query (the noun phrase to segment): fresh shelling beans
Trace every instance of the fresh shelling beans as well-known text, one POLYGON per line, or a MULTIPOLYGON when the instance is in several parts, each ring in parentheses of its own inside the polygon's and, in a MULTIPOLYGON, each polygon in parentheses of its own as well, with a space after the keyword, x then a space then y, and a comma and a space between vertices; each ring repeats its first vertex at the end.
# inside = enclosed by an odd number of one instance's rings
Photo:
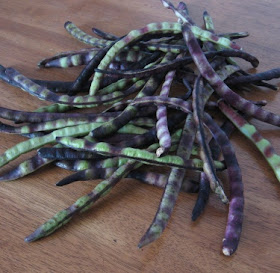
POLYGON ((67 223, 75 216, 91 207, 125 177, 134 179, 164 189, 158 209, 151 224, 139 242, 138 247, 143 247, 160 237, 168 223, 180 192, 198 193, 191 216, 193 221, 202 215, 212 190, 222 202, 222 206, 228 206, 228 218, 222 245, 223 254, 230 257, 238 247, 242 230, 244 203, 244 192, 241 172, 230 137, 236 128, 255 145, 280 182, 280 157, 272 146, 250 122, 251 117, 280 127, 280 116, 263 109, 267 101, 254 102, 244 98, 237 92, 241 87, 254 90, 256 86, 277 91, 278 87, 265 81, 280 77, 280 67, 254 74, 244 71, 237 63, 238 58, 245 60, 255 68, 259 66, 259 60, 242 49, 235 40, 247 37, 248 32, 225 33, 221 34, 215 33, 213 21, 207 11, 203 13, 204 27, 198 27, 190 16, 186 3, 180 2, 176 8, 169 0, 162 0, 162 5, 175 13, 174 22, 151 23, 119 37, 96 28, 91 29, 96 36, 86 33, 71 22, 66 22, 64 26, 68 33, 89 47, 74 51, 66 51, 40 61, 38 65, 41 69, 54 67, 65 69, 75 66, 84 66, 74 82, 50 81, 28 78, 13 68, 0 65, 0 79, 40 99, 54 103, 29 112, 0 107, 0 118, 11 122, 0 122, 0 133, 24 135, 27 139, 6 150, 0 157, 0 168, 24 154, 37 149, 37 153, 0 175, 0 181, 11 181, 25 176, 49 164, 75 172, 57 182, 56 186, 65 186, 74 182, 102 179, 91 192, 81 197, 67 208, 60 211, 24 239, 27 243, 49 235, 67 223), (190 168, 199 175, 196 182, 190 178, 190 168), (222 171, 227 174, 227 181, 221 180, 217 174, 222 171), (159 166, 151 171, 145 165, 159 166), (106 109, 98 110, 103 105, 111 105, 106 109), (173 91, 174 85, 180 86, 180 90, 173 91))

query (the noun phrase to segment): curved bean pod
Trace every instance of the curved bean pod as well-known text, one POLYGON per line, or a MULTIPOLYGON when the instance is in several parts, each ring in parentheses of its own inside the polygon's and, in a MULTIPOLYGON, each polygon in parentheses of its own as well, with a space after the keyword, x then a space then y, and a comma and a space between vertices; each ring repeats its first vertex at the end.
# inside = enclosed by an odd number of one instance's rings
MULTIPOLYGON (((89 151, 103 155, 114 156, 119 156, 136 160, 140 160, 138 161, 150 164, 149 163, 157 165, 164 165, 173 166, 179 168, 186 168, 197 169, 201 170, 202 164, 201 160, 197 159, 189 160, 184 162, 182 158, 178 156, 167 155, 159 158, 154 154, 147 151, 134 148, 121 148, 115 147, 107 143, 103 142, 93 143, 83 139, 76 139, 72 137, 57 137, 56 140, 59 143, 76 150, 83 150, 89 151)), ((218 169, 222 169, 225 167, 223 163, 215 160, 215 167, 218 169)))
POLYGON ((276 177, 280 183, 280 157, 275 150, 269 141, 263 137, 258 131, 255 126, 246 121, 243 117, 233 110, 230 106, 226 105, 222 100, 218 102, 219 107, 223 114, 225 114, 228 119, 235 125, 237 129, 253 143, 262 154, 272 169, 276 176, 276 177))

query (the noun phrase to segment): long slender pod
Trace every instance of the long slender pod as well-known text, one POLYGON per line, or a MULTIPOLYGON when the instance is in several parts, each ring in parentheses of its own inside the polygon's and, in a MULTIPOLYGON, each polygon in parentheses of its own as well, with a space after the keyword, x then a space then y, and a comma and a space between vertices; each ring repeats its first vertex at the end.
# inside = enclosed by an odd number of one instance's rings
MULTIPOLYGON (((54 143, 57 137, 70 136, 74 137, 87 135, 90 131, 100 125, 100 123, 89 123, 87 124, 83 124, 64 128, 53 131, 53 132, 43 136, 35 137, 17 144, 11 148, 7 149, 0 157, 0 168, 23 154, 35 149, 39 148, 47 144, 54 143)), ((129 127, 132 125, 121 128, 118 132, 129 133, 135 133, 135 126, 129 127)), ((140 133, 146 132, 148 130, 144 130, 140 133)))
MULTIPOLYGON (((169 220, 176 202, 185 174, 186 170, 176 168, 172 168, 167 181, 162 197, 161 201, 155 216, 150 226, 144 235, 139 242, 138 247, 140 248, 152 242, 158 238, 162 233, 167 225, 168 221, 169 220)), ((189 114, 186 120, 182 134, 182 136, 178 146, 176 154, 184 159, 184 163, 188 160, 191 154, 192 146, 194 141, 195 135, 195 126, 192 114, 189 114)))
POLYGON ((85 49, 78 51, 63 52, 56 55, 52 57, 41 60, 38 64, 39 67, 43 67, 48 68, 52 67, 65 68, 82 65, 86 64, 98 53, 100 49, 92 48, 90 49, 85 49))
MULTIPOLYGON (((115 132, 120 128, 126 124, 132 119, 135 117, 138 111, 137 107, 133 106, 127 106, 123 111, 121 114, 111 121, 106 123, 103 126, 98 129, 91 132, 92 137, 96 138, 100 138, 106 136, 112 135, 115 132)), ((150 78, 142 89, 138 94, 137 97, 139 97, 144 96, 148 94, 150 95, 154 94, 154 93, 158 87, 162 79, 162 75, 155 75, 150 78)))
POLYGON ((276 176, 279 182, 280 180, 280 156, 276 152, 271 143, 260 134, 254 125, 251 124, 229 106, 224 103, 223 101, 219 101, 218 104, 220 109, 226 116, 236 127, 237 129, 253 143, 262 154, 272 169, 276 176))
POLYGON ((201 40, 202 41, 209 41, 223 46, 227 48, 238 49, 240 51, 241 47, 235 43, 231 42, 228 38, 220 37, 206 30, 203 30, 194 24, 190 17, 186 13, 183 9, 178 9, 169 1, 165 0, 161 0, 162 4, 163 3, 164 7, 171 9, 180 20, 184 23, 188 23, 192 32, 195 36, 197 38, 201 40))
MULTIPOLYGON (((106 112, 98 114, 92 113, 65 113, 43 112, 31 112, 21 111, 0 107, 0 117, 4 119, 11 120, 17 122, 39 123, 54 120, 64 119, 67 118, 72 119, 70 118, 77 119, 90 118, 94 118, 98 119, 103 117, 108 118, 117 116, 120 112, 106 112)), ((44 110, 43 108, 42 111, 44 110)))
POLYGON ((112 189, 121 179, 123 177, 133 169, 137 163, 133 160, 118 168, 108 179, 104 180, 100 183, 89 193, 79 198, 76 202, 66 209, 60 211, 56 214, 50 219, 38 228, 35 231, 25 238, 25 242, 31 242, 39 239, 40 238, 45 237, 49 235, 65 224, 69 222, 74 216, 91 208, 93 204, 112 189))
MULTIPOLYGON (((172 33, 177 34, 181 32, 181 24, 175 23, 164 22, 162 23, 153 23, 149 24, 142 28, 138 30, 133 30, 127 34, 124 38, 121 39, 112 46, 98 66, 98 69, 105 70, 118 53, 129 44, 147 34, 154 33, 172 33)), ((225 38, 221 38, 212 34, 212 33, 205 31, 193 25, 192 30, 196 37, 202 40, 207 40, 211 41, 215 43, 221 43, 227 47, 231 47, 234 49, 240 49, 240 47, 233 43, 229 40, 225 38)), ((100 84, 103 74, 97 71, 94 76, 90 90, 90 94, 93 95, 96 93, 99 88, 100 84)))
POLYGON ((87 44, 91 45, 91 46, 103 48, 111 45, 112 41, 109 41, 102 39, 97 38, 87 34, 80 29, 73 23, 69 21, 67 21, 64 25, 64 26, 68 33, 80 41, 87 44))
MULTIPOLYGON (((167 155, 159 158, 153 153, 143 150, 129 147, 123 148, 116 147, 104 142, 93 143, 84 139, 78 139, 71 137, 57 137, 56 140, 59 143, 76 150, 84 150, 93 152, 98 153, 102 155, 115 156, 119 156, 136 160, 149 164, 162 165, 166 165, 175 167, 180 168, 186 168, 197 169, 201 170, 203 163, 198 159, 194 159, 183 162, 185 161, 179 156, 173 155, 167 155)), ((215 161, 215 167, 218 169, 224 169, 224 163, 217 161, 215 161)))
MULTIPOLYGON (((194 61, 191 56, 186 56, 181 58, 170 61, 164 64, 155 65, 148 68, 132 70, 117 71, 115 70, 103 70, 98 68, 94 71, 115 76, 121 76, 126 78, 137 77, 146 77, 151 75, 155 73, 162 72, 175 69, 181 66, 193 63, 194 61)), ((238 57, 250 62, 253 67, 257 67, 259 63, 257 58, 243 51, 235 50, 223 50, 219 51, 209 51, 202 53, 209 59, 219 56, 224 57, 238 57)))
MULTIPOLYGON (((158 148, 157 152, 157 156, 161 156, 162 154, 166 154, 171 146, 171 138, 168 127, 167 115, 167 111, 166 107, 163 105, 157 107, 156 115, 157 119, 156 126, 157 136, 159 140, 160 148, 158 148)), ((160 92, 160 96, 168 96, 171 86, 174 77, 176 72, 175 70, 171 71, 170 71, 166 74, 165 79, 160 92)))
POLYGON ((87 118, 68 118, 60 119, 52 121, 48 121, 40 123, 34 123, 26 125, 16 127, 2 123, 0 121, 0 132, 10 133, 17 134, 27 134, 35 132, 43 131, 45 132, 55 130, 62 128, 73 126, 81 124, 89 123, 93 122, 98 124, 98 123, 102 124, 107 121, 113 119, 109 117, 97 117, 89 118, 91 117, 87 118))
POLYGON ((76 79, 73 84, 71 88, 68 93, 69 96, 73 96, 74 95, 80 90, 83 85, 85 85, 90 78, 94 72, 94 69, 98 66, 100 62, 104 57, 108 51, 113 45, 115 43, 112 43, 112 44, 100 50, 90 61, 82 71, 76 79))
POLYGON ((280 77, 280 68, 276 68, 270 70, 258 73, 235 77, 228 79, 227 78, 226 84, 231 85, 239 84, 254 83, 263 80, 269 80, 273 79, 278 78, 280 77))
POLYGON ((24 161, 15 167, 8 171, 0 175, 0 181, 10 181, 15 180, 19 178, 21 178, 29 174, 34 172, 40 168, 47 165, 51 163, 55 160, 44 158, 37 154, 38 155, 33 156, 30 158, 24 161))
MULTIPOLYGON (((208 180, 205 174, 201 172, 200 176, 199 189, 199 191, 195 205, 192 212, 192 220, 195 221, 201 214, 204 210, 209 198, 210 192, 210 185, 208 180)), ((209 143, 209 145, 213 160, 218 160, 220 155, 221 151, 220 147, 214 138, 213 137, 209 143)), ((228 137, 232 134, 235 129, 235 126, 228 120, 222 124, 221 128, 225 133, 228 137)))
POLYGON ((225 162, 226 162, 229 182, 230 190, 230 197, 228 217, 226 229, 223 241, 223 254, 227 256, 232 255, 237 249, 241 234, 242 229, 244 205, 243 186, 241 172, 234 150, 227 136, 226 135, 207 113, 205 113, 204 117, 204 121, 207 127, 209 128, 217 142, 220 146, 225 162))
POLYGON ((193 109, 194 119, 197 126, 197 139, 199 143, 200 149, 200 154, 202 159, 204 163, 203 165, 203 169, 210 183, 211 188, 219 197, 223 203, 227 203, 228 200, 225 194, 221 183, 216 173, 210 149, 206 139, 206 134, 203 126, 204 106, 202 96, 202 92, 203 88, 201 82, 201 78, 199 75, 196 81, 193 93, 193 109))
POLYGON ((57 181, 56 186, 62 186, 70 184, 77 181, 85 181, 97 179, 106 179, 110 177, 116 170, 116 168, 91 168, 85 170, 79 171, 64 178, 58 182, 57 181))
POLYGON ((191 31, 188 25, 184 23, 183 28, 183 34, 186 42, 188 46, 195 63, 201 74, 209 83, 217 93, 219 95, 227 102, 235 108, 239 110, 247 115, 268 123, 278 126, 280 126, 280 116, 266 110, 265 110, 249 101, 243 98, 239 95, 231 90, 220 78, 208 62, 191 31))
POLYGON ((56 94, 46 88, 39 85, 33 82, 29 79, 24 76, 17 71, 11 68, 7 68, 6 72, 14 81, 18 83, 19 87, 23 90, 34 96, 37 96, 38 98, 59 103, 64 104, 68 104, 72 106, 81 107, 84 105, 91 107, 97 106, 102 104, 111 103, 116 102, 114 101, 120 100, 124 97, 137 91, 141 89, 146 81, 144 80, 140 80, 135 83, 129 88, 125 92, 120 91, 116 91, 108 95, 94 96, 89 95, 85 96, 80 96, 58 95, 56 94))
POLYGON ((38 151, 41 156, 45 158, 59 160, 68 160, 87 159, 100 159, 105 157, 103 156, 92 153, 83 151, 79 151, 79 152, 70 148, 60 147, 62 148, 52 147, 47 147, 43 148, 40 148, 38 151))

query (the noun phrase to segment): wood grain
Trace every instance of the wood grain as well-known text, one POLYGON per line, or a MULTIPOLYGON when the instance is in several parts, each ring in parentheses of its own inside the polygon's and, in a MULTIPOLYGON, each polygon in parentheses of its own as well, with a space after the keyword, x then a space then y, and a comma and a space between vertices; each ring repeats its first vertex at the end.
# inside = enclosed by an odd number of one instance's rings
MULTIPOLYGON (((163 190, 143 185, 133 180, 125 179, 107 196, 91 209, 51 236, 35 243, 27 244, 23 241, 24 237, 59 210, 66 207, 79 197, 91 190, 95 182, 78 183, 57 189, 54 184, 69 172, 49 167, 27 177, 11 183, 0 183, 0 210, 1 214, 0 237, 0 272, 255 272, 279 272, 280 218, 280 186, 273 174, 256 149, 237 132, 233 138, 239 161, 242 169, 245 186, 245 213, 243 233, 237 253, 228 259, 221 254, 221 245, 227 217, 227 210, 213 195, 204 214, 197 223, 192 223, 190 217, 196 196, 184 193, 180 195, 169 225, 161 238, 151 245, 139 250, 136 245, 152 220, 163 190)), ((176 20, 172 12, 163 8, 160 2, 155 0, 131 1, 48 0, 8 1, 0 0, 0 63, 5 66, 12 66, 30 76, 44 79, 65 80, 75 79, 80 70, 75 68, 66 70, 52 69, 39 69, 35 66, 39 60, 62 51, 79 49, 85 46, 69 36, 63 28, 64 21, 70 20, 89 33, 93 26, 121 36, 131 29, 141 27, 150 22, 176 20)), ((202 22, 202 14, 205 9, 211 14, 218 32, 248 31, 251 36, 239 42, 246 51, 259 57, 261 63, 257 71, 262 71, 279 66, 280 60, 280 39, 279 22, 280 2, 272 0, 256 1, 188 0, 191 15, 200 26, 202 22)), ((0 105, 16 109, 32 110, 48 103, 40 101, 17 89, 0 82, 1 101, 0 105)), ((279 114, 280 95, 276 92, 257 91, 251 94, 243 93, 249 99, 267 99, 269 103, 266 108, 279 114)), ((278 128, 254 121, 264 136, 271 140, 276 149, 280 154, 280 132, 278 128)), ((1 152, 22 140, 22 137, 1 134, 0 145, 1 152)), ((12 167, 26 157, 22 157, 11 164, 12 167)))

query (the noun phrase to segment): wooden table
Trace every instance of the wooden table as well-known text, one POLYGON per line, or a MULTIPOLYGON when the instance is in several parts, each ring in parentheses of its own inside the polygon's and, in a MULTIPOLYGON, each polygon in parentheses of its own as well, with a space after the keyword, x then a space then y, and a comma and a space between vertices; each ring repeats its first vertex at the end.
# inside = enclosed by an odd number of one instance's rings
MULTIPOLYGON (((237 253, 229 258, 222 255, 221 245, 227 217, 227 209, 213 194, 204 215, 194 224, 189 217, 197 195, 181 193, 169 224, 161 238, 152 244, 139 250, 136 245, 152 221, 163 190, 126 179, 108 195, 91 209, 51 236, 37 242, 29 244, 24 242, 23 238, 59 210, 66 207, 79 197, 90 191, 94 182, 79 183, 59 188, 54 186, 55 182, 70 173, 54 167, 48 167, 24 178, 10 183, 0 183, 0 210, 1 214, 0 237, 0 272, 7 272, 260 272, 279 272, 280 218, 280 186, 269 167, 256 149, 237 132, 233 138, 234 144, 243 174, 246 200, 243 233, 237 253)), ((56 1, 52 0, 6 1, 0 0, 0 63, 5 66, 12 66, 30 77, 59 80, 74 80, 80 70, 75 68, 65 70, 53 69, 40 69, 35 66, 39 60, 63 51, 79 49, 85 46, 68 35, 63 27, 65 21, 70 20, 89 33, 93 26, 118 35, 126 34, 128 30, 141 27, 150 22, 176 20, 172 12, 164 8, 159 1, 153 0, 135 1, 120 1, 106 0, 56 1)), ((245 50, 259 57, 261 63, 257 71, 262 71, 279 66, 280 60, 280 37, 279 24, 280 2, 273 0, 262 1, 258 0, 253 1, 189 0, 188 4, 192 16, 198 25, 202 25, 202 13, 206 8, 214 19, 217 32, 249 31, 250 36, 239 41, 245 50)), ((1 101, 0 106, 30 111, 48 103, 40 101, 16 88, 0 82, 1 101)), ((276 92, 263 90, 251 94, 243 93, 249 99, 267 99, 268 104, 266 108, 279 114, 280 95, 276 92)), ((270 140, 280 154, 280 132, 277 128, 260 122, 254 121, 264 136, 270 140)), ((1 134, 0 146, 1 152, 23 140, 21 136, 1 134)), ((10 164, 8 168, 22 161, 27 156, 23 156, 10 164)), ((243 67, 250 68, 245 62, 243 67)))

